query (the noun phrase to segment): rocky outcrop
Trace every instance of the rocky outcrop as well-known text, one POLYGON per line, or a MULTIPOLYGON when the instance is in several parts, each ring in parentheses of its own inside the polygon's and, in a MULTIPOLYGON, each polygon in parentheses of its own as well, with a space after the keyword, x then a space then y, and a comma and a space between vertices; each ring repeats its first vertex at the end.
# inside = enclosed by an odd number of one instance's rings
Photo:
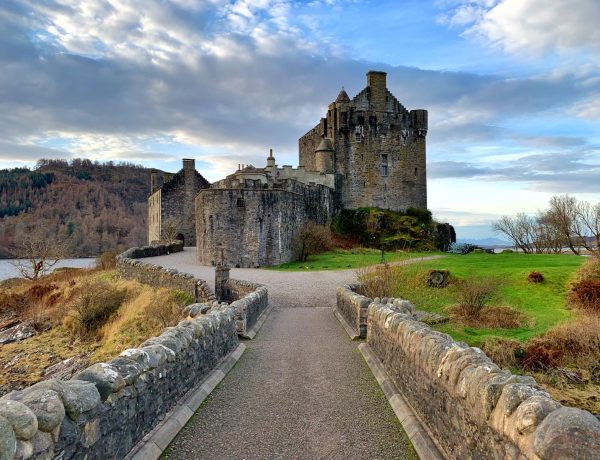
POLYGON ((453 459, 476 458, 480 459, 521 458, 550 460, 567 459, 597 459, 600 451, 600 422, 589 412, 563 406, 551 398, 531 377, 515 375, 498 367, 481 350, 453 340, 450 336, 433 330, 421 322, 415 320, 411 313, 379 301, 373 301, 368 308, 368 330, 367 343, 419 418, 427 427, 448 457, 453 459))

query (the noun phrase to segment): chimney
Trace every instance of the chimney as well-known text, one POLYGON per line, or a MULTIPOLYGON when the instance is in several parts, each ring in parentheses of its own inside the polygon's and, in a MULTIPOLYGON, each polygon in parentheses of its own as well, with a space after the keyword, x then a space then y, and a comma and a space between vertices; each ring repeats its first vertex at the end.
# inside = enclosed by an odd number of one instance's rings
POLYGON ((387 107, 387 97, 386 72, 376 71, 369 71, 367 74, 367 84, 370 89, 370 97, 371 109, 375 111, 386 111, 387 107))
POLYGON ((190 171, 188 170, 194 171, 195 169, 195 160, 193 159, 183 159, 183 167, 184 171, 190 171))
POLYGON ((150 174, 150 179, 151 195, 158 187, 158 170, 154 169, 151 169, 150 174))

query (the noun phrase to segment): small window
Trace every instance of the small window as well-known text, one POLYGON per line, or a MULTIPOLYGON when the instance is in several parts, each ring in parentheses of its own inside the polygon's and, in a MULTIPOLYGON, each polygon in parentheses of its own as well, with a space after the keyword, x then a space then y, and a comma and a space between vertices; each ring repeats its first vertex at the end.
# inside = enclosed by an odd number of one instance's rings
POLYGON ((245 202, 243 198, 238 198, 237 201, 237 207, 240 208, 245 207, 245 202))
POLYGON ((381 176, 386 177, 388 174, 388 155, 386 154, 382 154, 381 157, 381 176))
POLYGON ((419 176, 418 175, 418 168, 415 168, 414 171, 415 177, 419 176))

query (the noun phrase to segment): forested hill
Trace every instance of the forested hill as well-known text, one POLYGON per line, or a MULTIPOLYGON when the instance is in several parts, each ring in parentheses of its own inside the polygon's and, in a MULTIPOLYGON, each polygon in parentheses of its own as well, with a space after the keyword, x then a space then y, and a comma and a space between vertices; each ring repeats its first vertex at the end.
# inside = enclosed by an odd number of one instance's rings
POLYGON ((63 160, 40 160, 33 170, 21 168, 0 170, 0 257, 10 254, 15 235, 34 225, 51 238, 56 235, 69 238, 72 256, 93 256, 111 249, 122 249, 129 246, 144 244, 146 240, 147 198, 149 190, 149 169, 127 163, 118 164, 93 162, 89 160, 76 159, 68 162, 63 160))

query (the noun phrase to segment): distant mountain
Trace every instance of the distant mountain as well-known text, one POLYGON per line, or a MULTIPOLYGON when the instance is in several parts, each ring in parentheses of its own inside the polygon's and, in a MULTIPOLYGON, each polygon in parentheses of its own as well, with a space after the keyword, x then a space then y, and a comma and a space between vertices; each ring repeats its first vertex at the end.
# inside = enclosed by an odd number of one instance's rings
POLYGON ((468 238, 457 238, 457 243, 468 243, 487 248, 506 247, 512 247, 512 243, 498 238, 491 237, 489 238, 480 239, 468 238))
POLYGON ((22 168, 0 170, 0 257, 10 255, 15 235, 32 226, 41 229, 50 238, 57 234, 69 238, 73 251, 71 256, 94 256, 111 249, 122 249, 129 246, 144 244, 146 240, 147 199, 149 188, 149 169, 127 163, 118 164, 93 162, 89 160, 76 159, 69 162, 62 160, 40 160, 34 170, 22 168))

